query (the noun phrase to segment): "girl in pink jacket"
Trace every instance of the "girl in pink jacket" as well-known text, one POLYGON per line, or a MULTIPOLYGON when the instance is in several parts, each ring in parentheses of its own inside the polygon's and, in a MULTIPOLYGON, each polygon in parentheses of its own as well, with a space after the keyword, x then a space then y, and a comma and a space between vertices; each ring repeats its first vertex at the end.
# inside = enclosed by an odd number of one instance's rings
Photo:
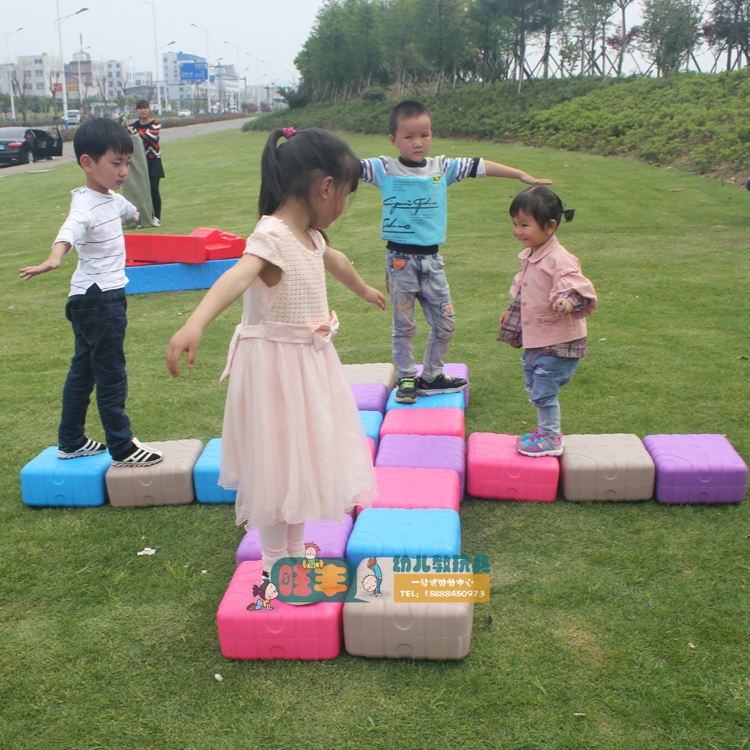
POLYGON ((593 312, 598 302, 593 285, 581 272, 580 262, 558 242, 555 232, 563 217, 566 222, 573 219, 574 210, 564 210, 560 198, 548 187, 536 186, 520 192, 510 206, 514 235, 525 248, 520 254, 521 269, 514 279, 510 291, 513 302, 501 315, 499 340, 525 350, 522 359, 525 389, 530 395, 529 399, 538 409, 538 428, 518 438, 516 447, 521 454, 531 456, 559 456, 564 451, 558 397, 561 387, 571 380, 581 358, 587 354, 585 317, 593 312))

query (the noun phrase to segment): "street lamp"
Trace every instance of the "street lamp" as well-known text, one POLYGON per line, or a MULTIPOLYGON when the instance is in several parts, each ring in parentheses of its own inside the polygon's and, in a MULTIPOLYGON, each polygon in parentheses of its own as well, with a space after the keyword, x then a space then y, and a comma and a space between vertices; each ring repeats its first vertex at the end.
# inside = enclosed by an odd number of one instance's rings
POLYGON ((190 26, 200 30, 205 31, 207 39, 206 65, 207 69, 207 78, 206 82, 207 98, 207 113, 209 116, 211 112, 210 97, 210 69, 209 46, 209 29, 198 26, 194 23, 190 23, 190 26))
POLYGON ((259 93, 260 87, 260 83, 259 64, 262 63, 267 66, 266 62, 255 55, 251 53, 245 53, 246 55, 251 57, 256 60, 256 83, 255 87, 256 97, 256 105, 259 110, 260 106, 260 98, 259 93))
MULTIPOLYGON (((157 76, 156 86, 157 84, 157 89, 158 111, 160 117, 161 115, 161 90, 159 80, 157 76)), ((157 60, 158 58, 158 52, 177 43, 174 40, 167 44, 157 48, 157 60)), ((165 109, 168 108, 168 93, 166 77, 165 78, 165 109)), ((158 73, 158 67, 157 70, 158 73)))
POLYGON ((67 87, 65 77, 65 67, 62 43, 61 30, 62 23, 69 18, 80 14, 89 10, 88 8, 84 7, 72 14, 62 17, 60 16, 59 5, 59 0, 56 0, 57 8, 57 19, 55 23, 58 33, 58 37, 61 65, 62 86, 63 94, 63 121, 66 131, 68 127, 67 110, 68 112, 67 97, 67 87))
MULTIPOLYGON (((80 43, 81 49, 79 54, 78 65, 78 81, 79 103, 79 108, 82 116, 83 114, 83 99, 81 85, 81 59, 86 50, 91 49, 91 46, 88 46, 84 49, 82 46, 82 35, 80 35, 80 43)), ((93 70, 91 70, 92 77, 93 79, 93 70)))
POLYGON ((9 41, 10 36, 23 30, 23 26, 12 32, 5 35, 8 52, 8 79, 11 99, 12 121, 15 123, 16 119, 14 102, 13 83, 11 75, 11 59, 9 41))
POLYGON ((237 83, 237 103, 238 111, 240 106, 239 95, 239 46, 228 42, 229 41, 224 41, 224 44, 231 46, 235 48, 236 56, 236 61, 235 76, 237 83))

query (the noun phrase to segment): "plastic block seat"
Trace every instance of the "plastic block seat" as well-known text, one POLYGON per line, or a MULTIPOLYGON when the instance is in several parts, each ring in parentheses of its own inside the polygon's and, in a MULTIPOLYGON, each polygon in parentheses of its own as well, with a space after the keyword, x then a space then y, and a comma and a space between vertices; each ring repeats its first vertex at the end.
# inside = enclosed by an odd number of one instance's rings
POLYGON ((402 467, 375 467, 378 496, 372 500, 372 508, 427 509, 431 508, 448 509, 458 512, 461 499, 459 474, 454 470, 438 468, 429 469, 402 467))
MULTIPOLYGON (((444 363, 443 372, 445 375, 453 377, 462 378, 469 381, 469 383, 462 392, 464 398, 465 406, 468 407, 469 403, 469 393, 470 387, 469 374, 469 369, 467 365, 462 363, 444 363)), ((417 375, 421 377, 423 370, 423 365, 416 365, 417 375)))
POLYGON ((371 384, 352 384, 351 388, 357 404, 357 408, 362 411, 376 411, 384 414, 387 397, 386 386, 378 382, 371 384))
POLYGON ((388 394, 392 391, 395 386, 396 376, 395 369, 392 363, 372 363, 368 364, 353 364, 343 365, 346 377, 350 385, 365 384, 380 384, 384 385, 388 394))
POLYGON ((443 394, 438 394, 430 396, 418 396, 416 403, 400 403, 395 400, 397 390, 393 390, 390 395, 386 404, 386 412, 393 410, 407 409, 412 410, 419 409, 452 408, 465 409, 465 400, 462 392, 443 394))
POLYGON ((378 411, 361 411, 359 412, 366 436, 374 441, 376 448, 378 447, 380 439, 380 430, 383 420, 383 414, 378 411))
POLYGON ((221 651, 226 658, 249 660, 295 659, 312 660, 332 659, 339 655, 343 643, 342 624, 343 602, 319 602, 303 606, 297 606, 283 602, 280 597, 271 601, 271 609, 254 610, 253 606, 259 597, 253 595, 253 586, 262 584, 262 563, 258 561, 245 561, 237 568, 218 608, 217 621, 221 651))
POLYGON ((226 490, 218 484, 220 470, 221 448, 221 438, 214 438, 208 442, 195 465, 194 470, 194 480, 196 499, 203 503, 234 503, 236 499, 236 490, 226 490))
POLYGON ((465 436, 465 422, 463 410, 458 408, 435 408, 429 409, 424 408, 420 409, 392 409, 386 413, 380 431, 381 438, 387 434, 436 435, 442 435, 459 437, 463 440, 465 436))
MULTIPOLYGON (((316 543, 320 550, 316 557, 321 558, 331 557, 340 558, 345 558, 346 547, 354 522, 350 515, 345 515, 342 524, 328 523, 315 523, 309 520, 305 522, 304 543, 316 543)), ((261 561, 261 546, 257 527, 245 534, 237 550, 236 557, 237 566, 246 561, 261 561)))
POLYGON ((57 459, 57 445, 46 449, 24 466, 20 473, 22 495, 24 503, 31 506, 60 507, 87 507, 103 505, 107 499, 105 476, 111 464, 111 455, 106 451, 98 455, 68 459, 57 459))
POLYGON ((564 435, 564 452, 560 458, 561 486, 564 498, 570 501, 639 501, 653 498, 655 469, 654 462, 639 437, 633 434, 599 434, 595 435, 564 435))
POLYGON ((356 598, 363 601, 348 601, 344 604, 343 619, 345 649, 350 655, 374 658, 404 658, 434 660, 460 660, 470 651, 474 602, 434 602, 414 603, 394 602, 393 558, 377 558, 382 573, 381 596, 375 596, 363 588, 362 581, 370 572, 364 559, 357 568, 357 589, 356 598))
POLYGON ((413 509, 369 508, 359 514, 347 544, 346 556, 356 567, 364 559, 406 555, 410 557, 460 554, 460 524, 459 515, 456 511, 445 509, 413 509))
POLYGON ((193 476, 195 465, 203 450, 203 444, 200 440, 189 439, 174 441, 156 442, 146 441, 147 445, 164 451, 164 461, 152 466, 139 468, 110 466, 106 474, 106 481, 110 504, 117 507, 140 507, 187 504, 195 499, 193 476))
POLYGON ((695 503, 735 503, 743 501, 747 489, 748 467, 724 435, 712 434, 666 435, 668 434, 646 436, 643 442, 654 461, 656 469, 655 496, 659 502, 676 504, 695 503))
POLYGON ((516 436, 490 433, 471 433, 468 442, 467 471, 467 483, 468 493, 475 497, 498 499, 550 502, 556 498, 560 469, 560 464, 556 457, 530 457, 521 455, 516 449, 516 436))
POLYGON ((460 481, 460 496, 463 497, 466 468, 466 445, 463 438, 452 436, 406 435, 389 434, 382 438, 375 463, 376 467, 397 467, 443 469, 450 469, 458 473, 460 481))
POLYGON ((129 280, 126 286, 126 294, 136 294, 209 288, 223 273, 237 263, 237 258, 225 260, 215 260, 197 264, 179 263, 170 263, 155 265, 131 266, 127 268, 127 276, 129 280))

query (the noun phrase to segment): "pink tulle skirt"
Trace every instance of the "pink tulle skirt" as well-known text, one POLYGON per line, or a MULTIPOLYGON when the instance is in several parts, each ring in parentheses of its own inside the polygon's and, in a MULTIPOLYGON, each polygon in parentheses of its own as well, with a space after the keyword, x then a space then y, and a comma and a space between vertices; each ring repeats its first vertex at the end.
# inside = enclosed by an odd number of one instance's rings
POLYGON ((371 453, 351 389, 334 346, 330 343, 317 350, 313 345, 271 341, 261 338, 239 339, 234 351, 224 418, 219 484, 226 488, 237 490, 236 521, 251 526, 312 521, 341 521, 343 515, 359 504, 370 505, 371 499, 377 494, 371 453))

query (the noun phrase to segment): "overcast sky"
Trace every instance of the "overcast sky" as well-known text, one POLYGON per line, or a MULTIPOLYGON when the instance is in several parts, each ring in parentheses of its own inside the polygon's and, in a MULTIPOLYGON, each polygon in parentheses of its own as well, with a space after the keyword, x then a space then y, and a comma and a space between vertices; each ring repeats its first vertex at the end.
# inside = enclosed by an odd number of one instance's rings
MULTIPOLYGON (((299 78, 293 61, 309 35, 322 0, 156 0, 156 18, 157 46, 177 42, 167 49, 206 57, 207 49, 212 63, 221 57, 223 64, 239 64, 240 76, 247 76, 247 84, 274 82, 286 86, 299 78)), ((123 60, 136 71, 153 70, 155 65, 154 46, 154 14, 151 0, 17 0, 2 3, 2 44, 0 60, 6 62, 19 56, 46 53, 59 57, 59 46, 56 25, 58 2, 61 19, 87 6, 88 11, 64 20, 61 25, 63 53, 66 61, 71 60, 73 53, 83 48, 94 60, 123 60)))

